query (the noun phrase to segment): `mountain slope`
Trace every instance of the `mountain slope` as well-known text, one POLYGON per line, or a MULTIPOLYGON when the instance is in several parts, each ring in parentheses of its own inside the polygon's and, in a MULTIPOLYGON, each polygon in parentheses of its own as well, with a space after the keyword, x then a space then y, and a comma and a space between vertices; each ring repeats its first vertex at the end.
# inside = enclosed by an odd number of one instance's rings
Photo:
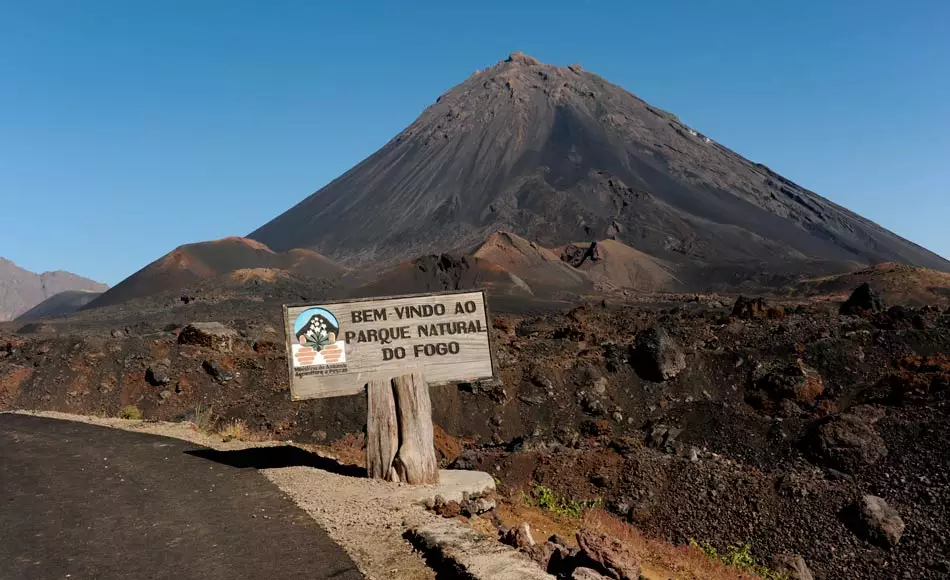
MULTIPOLYGON (((476 73, 446 93, 392 141, 339 178, 249 235, 280 252, 294 247, 309 247, 350 265, 403 260, 431 252, 473 247, 494 231, 510 231, 547 247, 612 237, 637 250, 678 267, 678 278, 689 284, 691 272, 712 266, 760 262, 808 272, 813 262, 872 263, 891 261, 949 271, 948 261, 742 157, 681 123, 678 119, 577 66, 555 68, 518 53, 490 68, 476 73)), ((692 285, 702 285, 698 274, 692 285)))
POLYGON ((73 313, 101 295, 101 292, 78 290, 67 290, 52 296, 16 317, 16 321, 35 321, 46 317, 63 316, 73 313))
POLYGON ((107 290, 108 286, 65 271, 56 271, 37 274, 19 267, 11 261, 0 258, 0 321, 11 320, 51 297, 64 291, 79 290, 101 292, 107 290))
POLYGON ((231 273, 235 283, 245 282, 250 276, 264 279, 280 275, 273 272, 255 271, 259 269, 285 271, 299 275, 318 278, 334 278, 342 275, 345 269, 323 256, 311 250, 297 249, 279 253, 256 241, 237 237, 231 237, 218 240, 184 245, 149 264, 82 308, 85 309, 113 305, 133 299, 185 287, 195 283, 231 273))

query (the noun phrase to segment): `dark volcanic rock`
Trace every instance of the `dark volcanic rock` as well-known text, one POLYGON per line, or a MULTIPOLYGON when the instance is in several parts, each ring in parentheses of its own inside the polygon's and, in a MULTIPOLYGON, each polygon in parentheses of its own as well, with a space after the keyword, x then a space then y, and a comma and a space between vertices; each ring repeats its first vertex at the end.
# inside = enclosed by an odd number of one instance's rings
POLYGON ((444 94, 417 119, 365 161, 249 235, 279 252, 297 248, 313 248, 351 265, 403 261, 425 254, 475 247, 495 231, 510 231, 547 247, 620 235, 636 241, 636 249, 677 267, 677 277, 690 285, 707 287, 723 281, 759 276, 770 268, 802 272, 814 270, 817 258, 827 263, 893 261, 950 271, 949 262, 899 237, 779 175, 765 166, 749 161, 619 87, 586 70, 515 59, 481 70, 444 94))
POLYGON ((783 573, 788 580, 814 580, 814 576, 801 555, 793 554, 778 554, 772 557, 771 568, 774 572, 783 573))
POLYGON ((813 459, 823 465, 850 473, 855 473, 879 461, 887 455, 888 451, 884 441, 869 422, 859 416, 852 414, 844 414, 834 416, 818 423, 806 438, 805 443, 806 450, 813 459))
POLYGON ((153 386, 160 386, 168 384, 171 379, 169 375, 169 369, 170 363, 164 361, 148 367, 146 371, 146 381, 153 386))
POLYGON ((237 332, 218 322, 189 323, 179 334, 178 339, 179 344, 196 345, 212 349, 221 352, 231 352, 233 348, 233 342, 238 336, 237 332))
POLYGON ((234 377, 232 373, 214 361, 205 360, 202 364, 202 368, 217 381, 220 383, 225 383, 231 381, 234 377))
POLYGON ((519 549, 526 549, 535 546, 535 541, 532 536, 528 523, 522 523, 521 525, 511 528, 501 535, 501 541, 506 544, 519 549))
POLYGON ((747 298, 741 295, 734 304, 732 314, 737 317, 744 319, 753 319, 766 317, 768 312, 768 307, 764 299, 760 298, 747 298))
POLYGON ((601 254, 597 242, 593 242, 588 245, 570 244, 565 246, 560 256, 561 260, 576 268, 581 267, 585 262, 590 261, 595 262, 601 259, 601 254))
POLYGON ((769 373, 758 381, 758 387, 777 399, 787 399, 804 404, 811 403, 824 392, 824 382, 816 370, 806 365, 799 359, 779 369, 769 373))
POLYGON ((882 498, 866 494, 851 507, 851 523, 853 531, 858 535, 877 545, 884 547, 893 547, 898 544, 905 528, 905 524, 898 513, 882 498))
POLYGON ((608 536, 583 530, 577 534, 578 544, 583 554, 597 565, 597 569, 610 578, 617 580, 640 580, 640 558, 632 551, 631 547, 624 545, 616 539, 608 536))
POLYGON ((633 352, 632 363, 638 375, 645 380, 660 382, 673 378, 686 368, 686 359, 684 354, 676 342, 664 329, 655 327, 644 331, 637 335, 636 344, 633 352))
POLYGON ((876 314, 884 311, 885 307, 883 300, 877 292, 873 290, 868 283, 864 283, 855 290, 849 298, 840 308, 841 315, 853 315, 876 314))

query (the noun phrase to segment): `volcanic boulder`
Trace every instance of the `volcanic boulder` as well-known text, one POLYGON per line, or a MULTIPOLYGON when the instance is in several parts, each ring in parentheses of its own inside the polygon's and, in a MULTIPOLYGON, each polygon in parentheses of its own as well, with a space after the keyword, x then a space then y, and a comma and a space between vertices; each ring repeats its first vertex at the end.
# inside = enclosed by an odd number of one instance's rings
POLYGON ((740 296, 735 302, 732 313, 736 317, 744 319, 751 319, 764 318, 767 316, 768 306, 763 298, 748 298, 744 296, 740 296))
POLYGON ((861 416, 847 413, 830 417, 814 426, 805 440, 805 450, 815 461, 825 466, 851 473, 855 473, 877 462, 887 455, 888 451, 884 441, 876 432, 870 422, 861 416))
POLYGON ((824 382, 816 370, 804 364, 803 360, 799 359, 789 364, 769 373, 758 381, 758 386, 771 396, 777 399, 788 399, 798 403, 806 404, 811 403, 824 392, 824 382))
POLYGON ((869 283, 864 283, 855 290, 844 304, 840 308, 840 314, 845 315, 857 315, 876 314, 885 310, 885 305, 883 300, 879 294, 870 287, 869 283))
POLYGON ((628 547, 615 538, 585 530, 583 530, 577 534, 577 541, 583 555, 596 564, 596 568, 608 577, 617 580, 640 580, 640 558, 628 547))
POLYGON ((789 580, 814 580, 814 576, 801 555, 793 554, 777 554, 772 558, 771 567, 773 571, 783 575, 789 580))
POLYGON ((673 378, 686 368, 686 361, 684 353, 664 328, 654 327, 641 332, 637 335, 635 347, 633 351, 631 361, 637 374, 643 379, 656 382, 662 382, 673 378))
POLYGON ((502 542, 518 549, 524 550, 536 545, 536 543, 532 536, 529 524, 525 522, 518 526, 510 529, 503 533, 501 537, 502 542))
POLYGON ((160 386, 168 384, 171 379, 169 375, 169 369, 171 365, 170 361, 168 359, 164 359, 149 366, 146 370, 146 381, 153 386, 160 386))
POLYGON ((205 360, 202 364, 202 368, 219 383, 223 384, 231 381, 234 377, 233 373, 215 361, 205 360))
POLYGON ((898 544, 905 528, 905 524, 897 511, 893 508, 882 498, 871 495, 865 495, 852 506, 851 524, 854 532, 861 537, 881 547, 893 547, 898 544))

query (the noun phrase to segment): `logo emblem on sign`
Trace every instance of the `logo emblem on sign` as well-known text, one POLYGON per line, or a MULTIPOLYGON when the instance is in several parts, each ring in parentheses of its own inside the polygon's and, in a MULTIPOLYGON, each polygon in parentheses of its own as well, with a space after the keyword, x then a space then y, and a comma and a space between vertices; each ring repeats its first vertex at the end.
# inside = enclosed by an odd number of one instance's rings
POLYGON ((341 339, 340 326, 336 317, 328 310, 324 308, 310 308, 300 313, 297 317, 294 324, 294 332, 295 340, 292 346, 294 367, 306 367, 342 363, 346 362, 345 341, 341 339))

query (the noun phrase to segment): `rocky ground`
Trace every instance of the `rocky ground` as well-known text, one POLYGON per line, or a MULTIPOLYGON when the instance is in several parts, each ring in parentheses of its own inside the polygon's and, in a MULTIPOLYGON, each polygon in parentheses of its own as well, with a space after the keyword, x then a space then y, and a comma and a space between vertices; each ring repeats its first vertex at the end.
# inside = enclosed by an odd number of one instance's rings
MULTIPOLYGON (((940 578, 950 574, 948 389, 950 376, 950 311, 942 307, 888 308, 869 297, 842 315, 839 303, 743 301, 733 309, 734 298, 678 296, 654 303, 624 306, 596 303, 554 313, 496 315, 493 323, 503 384, 493 387, 466 385, 433 389, 434 418, 443 431, 439 447, 443 463, 492 472, 513 496, 540 483, 562 498, 596 501, 650 535, 679 543, 694 539, 720 548, 749 542, 753 553, 766 561, 778 554, 801 554, 817 578, 940 578)), ((46 409, 114 416, 130 405, 154 419, 183 419, 208 410, 283 439, 359 446, 366 405, 360 397, 291 403, 287 389, 279 306, 285 295, 263 295, 258 299, 171 301, 148 318, 120 310, 22 328, 0 328, 0 408, 46 409), (215 321, 217 325, 182 330, 195 321, 215 321)))

